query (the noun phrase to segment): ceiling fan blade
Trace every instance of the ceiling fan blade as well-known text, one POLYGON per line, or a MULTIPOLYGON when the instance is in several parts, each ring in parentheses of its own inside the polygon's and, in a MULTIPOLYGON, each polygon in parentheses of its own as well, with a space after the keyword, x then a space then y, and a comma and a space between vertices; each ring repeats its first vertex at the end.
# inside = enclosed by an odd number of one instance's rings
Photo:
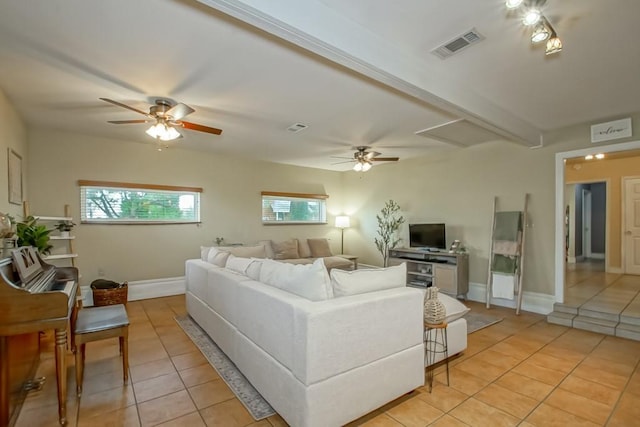
POLYGON ((340 164, 349 163, 353 162, 355 160, 346 160, 348 161, 343 161, 339 162, 331 163, 331 165, 336 165, 340 164))
POLYGON ((144 120, 140 119, 142 120, 125 120, 111 121, 107 121, 108 123, 117 124, 127 124, 146 123, 150 123, 153 121, 149 120, 144 120))
POLYGON ((369 152, 365 152, 364 154, 364 158, 368 160, 370 160, 374 158, 375 157, 379 156, 381 153, 373 151, 369 152))
POLYGON ((384 161, 398 161, 399 159, 399 157, 378 157, 369 159, 367 160, 371 161, 377 161, 375 162, 384 161))
POLYGON ((182 103, 178 103, 167 111, 165 114, 169 116, 174 120, 177 121, 186 116, 196 111, 187 105, 182 103))
POLYGON ((99 99, 113 104, 133 111, 143 115, 147 116, 150 115, 146 112, 144 112, 135 108, 107 98, 99 98, 99 99))
POLYGON ((183 128, 202 132, 219 135, 222 133, 222 130, 220 129, 209 127, 202 125, 197 124, 183 121, 181 121, 179 125, 183 128))
POLYGON ((339 159, 347 159, 354 160, 354 158, 352 157, 336 156, 330 156, 330 158, 339 159))

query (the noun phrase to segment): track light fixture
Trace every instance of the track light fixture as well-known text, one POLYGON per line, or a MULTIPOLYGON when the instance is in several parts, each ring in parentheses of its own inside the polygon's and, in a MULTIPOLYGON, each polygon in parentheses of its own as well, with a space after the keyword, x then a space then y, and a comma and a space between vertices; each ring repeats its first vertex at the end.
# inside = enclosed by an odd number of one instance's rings
POLYGON ((562 43, 555 30, 546 18, 542 13, 542 8, 547 0, 505 0, 505 7, 510 10, 516 10, 520 12, 523 25, 533 27, 533 31, 531 37, 531 41, 535 44, 547 41, 546 46, 545 54, 550 55, 562 51, 562 43))

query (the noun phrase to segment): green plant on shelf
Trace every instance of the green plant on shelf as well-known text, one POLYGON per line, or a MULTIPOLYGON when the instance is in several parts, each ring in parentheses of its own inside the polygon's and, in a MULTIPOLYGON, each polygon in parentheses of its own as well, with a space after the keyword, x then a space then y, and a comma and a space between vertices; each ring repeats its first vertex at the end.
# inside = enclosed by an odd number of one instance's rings
POLYGON ((18 237, 18 241, 17 242, 18 246, 32 246, 38 250, 42 254, 49 254, 53 246, 49 244, 50 237, 49 235, 53 230, 49 229, 45 226, 37 223, 37 219, 32 216, 27 216, 24 220, 16 224, 16 233, 18 237))
POLYGON ((63 232, 67 232, 71 231, 74 226, 76 225, 73 221, 67 220, 60 220, 56 225, 55 227, 58 231, 63 232))

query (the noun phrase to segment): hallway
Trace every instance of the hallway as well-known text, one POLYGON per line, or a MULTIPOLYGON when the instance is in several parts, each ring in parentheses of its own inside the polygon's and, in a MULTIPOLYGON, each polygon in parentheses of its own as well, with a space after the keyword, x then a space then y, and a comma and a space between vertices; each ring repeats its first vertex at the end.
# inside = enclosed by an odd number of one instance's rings
POLYGON ((603 260, 590 260, 568 265, 565 276, 566 289, 565 294, 565 303, 554 303, 554 311, 548 317, 548 322, 640 341, 640 276, 605 273, 603 260))

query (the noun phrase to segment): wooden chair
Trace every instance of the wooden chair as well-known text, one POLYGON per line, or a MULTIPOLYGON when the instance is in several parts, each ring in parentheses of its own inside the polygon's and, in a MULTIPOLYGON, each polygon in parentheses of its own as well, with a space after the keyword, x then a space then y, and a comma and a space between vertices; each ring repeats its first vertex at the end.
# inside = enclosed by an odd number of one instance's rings
POLYGON ((75 360, 76 358, 76 371, 77 395, 80 396, 82 392, 86 343, 99 340, 118 337, 123 361, 123 377, 125 384, 128 379, 128 330, 129 322, 126 310, 123 304, 119 304, 93 308, 87 308, 79 310, 75 325, 74 342, 76 349, 75 360))

